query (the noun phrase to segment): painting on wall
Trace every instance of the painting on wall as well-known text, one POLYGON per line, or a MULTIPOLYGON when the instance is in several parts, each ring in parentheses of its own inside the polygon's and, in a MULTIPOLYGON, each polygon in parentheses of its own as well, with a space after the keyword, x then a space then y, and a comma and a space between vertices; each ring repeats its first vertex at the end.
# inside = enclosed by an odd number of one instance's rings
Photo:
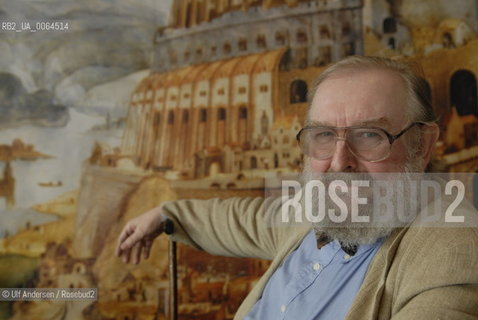
MULTIPOLYGON (((443 172, 478 172, 478 115, 476 78, 478 74, 478 2, 470 0, 451 1, 373 0, 153 0, 137 2, 130 0, 47 1, 21 0, 13 2, 0 1, 0 193, 0 288, 98 288, 97 301, 0 301, 0 319, 167 319, 171 314, 168 263, 168 239, 162 236, 154 245, 150 259, 138 265, 124 265, 114 254, 117 237, 126 221, 170 199, 242 196, 264 196, 266 179, 301 171, 302 156, 294 138, 302 125, 307 108, 307 99, 315 78, 331 63, 352 54, 400 57, 421 66, 442 131, 435 154, 443 172)), ((218 258, 178 244, 177 253, 178 319, 232 319, 237 307, 269 265, 267 261, 254 259, 218 258)))

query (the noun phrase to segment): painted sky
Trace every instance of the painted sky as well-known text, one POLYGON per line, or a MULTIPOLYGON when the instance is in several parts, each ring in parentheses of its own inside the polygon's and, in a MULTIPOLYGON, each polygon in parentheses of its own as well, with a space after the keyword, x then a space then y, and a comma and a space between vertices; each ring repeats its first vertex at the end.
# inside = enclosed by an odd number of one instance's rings
MULTIPOLYGON (((171 1, 155 0, 84 0, 80 1, 70 0, 0 0, 0 21, 16 23, 16 29, 21 29, 22 24, 28 23, 33 30, 38 22, 52 22, 59 21, 69 25, 67 30, 29 32, 31 31, 16 32, 0 28, 0 73, 4 74, 6 80, 17 79, 27 95, 33 95, 41 91, 43 97, 51 97, 49 103, 51 107, 44 110, 52 110, 56 106, 76 107, 80 109, 85 106, 87 100, 91 103, 91 91, 97 87, 122 79, 139 71, 150 69, 153 53, 153 35, 158 26, 166 24, 171 1)), ((29 112, 27 108, 15 108, 16 117, 0 119, 13 125, 22 125, 29 112)), ((12 114, 11 103, 0 103, 0 114, 12 114)), ((12 85, 10 81, 0 82, 0 91, 5 86, 12 85)), ((38 115, 40 119, 46 115, 38 115)), ((32 121, 33 125, 39 121, 32 121)))

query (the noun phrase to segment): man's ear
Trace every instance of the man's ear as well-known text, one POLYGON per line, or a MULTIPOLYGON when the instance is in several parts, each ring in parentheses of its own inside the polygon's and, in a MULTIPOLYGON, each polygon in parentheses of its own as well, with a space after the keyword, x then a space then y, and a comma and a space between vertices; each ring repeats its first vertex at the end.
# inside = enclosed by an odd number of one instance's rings
POLYGON ((439 137, 440 133, 438 125, 434 123, 428 123, 423 125, 421 129, 422 130, 421 139, 421 154, 420 156, 422 160, 422 168, 424 171, 430 161, 432 155, 435 148, 436 143, 439 137))

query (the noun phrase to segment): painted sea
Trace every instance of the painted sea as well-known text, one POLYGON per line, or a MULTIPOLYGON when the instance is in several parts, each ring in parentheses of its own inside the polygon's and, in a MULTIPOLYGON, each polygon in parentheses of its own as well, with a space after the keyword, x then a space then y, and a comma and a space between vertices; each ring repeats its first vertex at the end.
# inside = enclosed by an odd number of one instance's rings
MULTIPOLYGON (((31 208, 31 206, 52 200, 64 193, 79 188, 81 176, 82 163, 89 158, 95 141, 100 141, 114 147, 120 145, 123 129, 105 130, 90 130, 96 126, 100 126, 105 123, 105 117, 80 113, 71 107, 70 112, 70 120, 64 128, 49 128, 26 126, 0 130, 0 144, 11 144, 14 139, 20 139, 26 144, 32 144, 37 151, 54 157, 53 158, 30 161, 17 160, 11 163, 15 181, 15 197, 16 205, 14 209, 7 211, 5 199, 0 198, 0 237, 4 237, 6 232, 10 236, 28 225, 32 226, 54 221, 57 217, 37 212, 31 208), (57 183, 61 181, 61 186, 44 187, 39 184, 57 183)), ((0 175, 3 174, 4 163, 0 163, 0 175)))

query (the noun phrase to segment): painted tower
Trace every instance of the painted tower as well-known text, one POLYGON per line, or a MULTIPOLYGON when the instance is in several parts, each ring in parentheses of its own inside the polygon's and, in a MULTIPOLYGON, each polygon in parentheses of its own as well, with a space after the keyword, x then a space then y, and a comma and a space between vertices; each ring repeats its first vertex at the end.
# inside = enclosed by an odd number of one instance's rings
POLYGON ((127 124, 122 144, 122 153, 131 156, 139 167, 160 171, 176 171, 180 177, 197 178, 217 173, 237 173, 244 170, 290 168, 298 165, 301 156, 294 139, 306 110, 308 88, 325 65, 348 55, 363 53, 362 28, 362 4, 361 0, 274 1, 184 0, 174 2, 169 26, 158 29, 155 38, 155 50, 152 74, 143 80, 132 95, 127 124), (282 137, 287 131, 288 137, 282 137))

